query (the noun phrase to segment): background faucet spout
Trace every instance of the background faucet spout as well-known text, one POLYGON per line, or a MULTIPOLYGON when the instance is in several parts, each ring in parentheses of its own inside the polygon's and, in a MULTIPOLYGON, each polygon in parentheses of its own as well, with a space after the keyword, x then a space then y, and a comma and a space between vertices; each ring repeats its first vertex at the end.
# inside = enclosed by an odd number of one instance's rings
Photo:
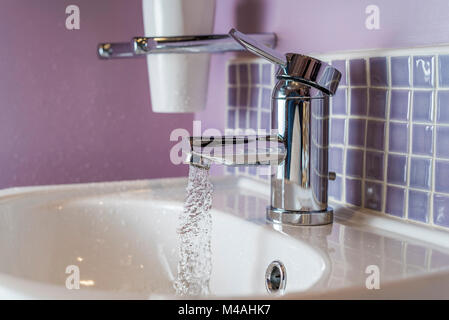
POLYGON ((278 165, 284 161, 286 154, 286 150, 283 142, 279 139, 277 135, 255 135, 251 136, 220 136, 198 137, 189 137, 190 152, 187 156, 186 162, 193 165, 204 167, 209 167, 211 163, 215 163, 230 166, 272 165, 278 165))

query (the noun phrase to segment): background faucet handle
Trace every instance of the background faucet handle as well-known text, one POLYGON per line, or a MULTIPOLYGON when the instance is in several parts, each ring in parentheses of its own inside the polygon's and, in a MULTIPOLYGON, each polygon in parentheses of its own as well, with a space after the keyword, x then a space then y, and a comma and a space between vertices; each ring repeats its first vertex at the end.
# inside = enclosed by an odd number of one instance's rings
POLYGON ((271 62, 279 65, 284 68, 288 67, 287 66, 287 59, 285 55, 259 42, 243 33, 233 28, 229 31, 229 35, 247 50, 271 62))

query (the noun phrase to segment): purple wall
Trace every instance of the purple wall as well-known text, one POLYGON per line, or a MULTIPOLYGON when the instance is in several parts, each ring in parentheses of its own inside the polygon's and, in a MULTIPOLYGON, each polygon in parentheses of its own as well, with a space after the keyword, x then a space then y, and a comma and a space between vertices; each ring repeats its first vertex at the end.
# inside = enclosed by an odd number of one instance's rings
MULTIPOLYGON (((215 27, 215 33, 226 33, 234 26, 244 32, 275 32, 278 37, 278 50, 283 52, 320 53, 376 48, 397 48, 449 43, 449 2, 445 0, 429 0, 424 3, 420 0, 316 0, 312 1, 296 0, 217 0, 215 27), (367 30, 365 26, 365 8, 371 4, 376 4, 380 10, 380 30, 367 30)), ((203 126, 223 129, 225 104, 225 63, 236 54, 213 55, 211 69, 211 82, 209 86, 208 106, 206 111, 195 117, 204 121, 203 126), (218 109, 222 112, 223 118, 215 116, 218 109)))
POLYGON ((141 0, 78 0, 72 1, 50 0, 0 0, 0 37, 2 44, 0 48, 0 188, 12 186, 148 178, 186 175, 186 166, 173 166, 169 160, 169 136, 172 129, 181 127, 191 129, 192 115, 168 115, 151 113, 151 108, 145 59, 104 61, 98 60, 95 53, 97 43, 107 41, 123 41, 143 33, 141 0), (70 4, 78 4, 81 12, 81 29, 70 31, 65 28, 65 7, 70 4))
POLYGON ((279 50, 307 53, 343 51, 357 49, 380 48, 394 48, 418 46, 449 42, 449 2, 445 0, 393 0, 316 0, 312 1, 298 0, 217 0, 216 32, 226 32, 232 27, 236 26, 246 32, 275 32, 278 36, 279 41, 278 46, 279 50), (366 16, 365 7, 373 4, 378 6, 380 11, 380 30, 366 30, 365 25, 366 16))

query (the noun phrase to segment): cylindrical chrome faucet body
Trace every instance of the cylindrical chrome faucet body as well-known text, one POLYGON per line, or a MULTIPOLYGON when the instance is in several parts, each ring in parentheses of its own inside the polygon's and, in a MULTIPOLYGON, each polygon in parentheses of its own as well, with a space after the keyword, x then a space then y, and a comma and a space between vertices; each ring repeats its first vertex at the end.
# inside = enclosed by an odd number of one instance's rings
POLYGON ((279 76, 278 81, 272 93, 272 130, 283 143, 286 150, 286 158, 272 171, 271 182, 271 206, 268 210, 268 217, 277 222, 296 224, 324 224, 332 222, 332 211, 327 207, 328 197, 328 156, 329 96, 310 86, 291 78, 279 76))
POLYGON ((333 223, 333 210, 327 206, 328 198, 328 178, 334 179, 336 175, 328 173, 329 96, 336 92, 341 76, 339 71, 326 63, 311 57, 295 53, 282 54, 261 44, 257 41, 232 28, 230 35, 239 43, 249 51, 279 66, 277 74, 277 83, 272 94, 272 128, 277 133, 279 141, 284 144, 284 161, 277 165, 271 177, 271 205, 267 209, 267 218, 273 222, 297 225, 319 225, 333 223))

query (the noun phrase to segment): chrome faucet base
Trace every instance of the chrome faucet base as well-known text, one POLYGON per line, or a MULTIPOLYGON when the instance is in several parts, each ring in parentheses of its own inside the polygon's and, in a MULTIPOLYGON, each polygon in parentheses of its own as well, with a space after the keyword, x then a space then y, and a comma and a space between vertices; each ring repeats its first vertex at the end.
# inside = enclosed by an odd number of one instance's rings
POLYGON ((333 221, 333 208, 329 207, 327 209, 320 211, 297 211, 285 210, 276 208, 269 206, 267 209, 267 219, 272 222, 275 223, 291 225, 300 226, 313 226, 331 224, 333 221))

